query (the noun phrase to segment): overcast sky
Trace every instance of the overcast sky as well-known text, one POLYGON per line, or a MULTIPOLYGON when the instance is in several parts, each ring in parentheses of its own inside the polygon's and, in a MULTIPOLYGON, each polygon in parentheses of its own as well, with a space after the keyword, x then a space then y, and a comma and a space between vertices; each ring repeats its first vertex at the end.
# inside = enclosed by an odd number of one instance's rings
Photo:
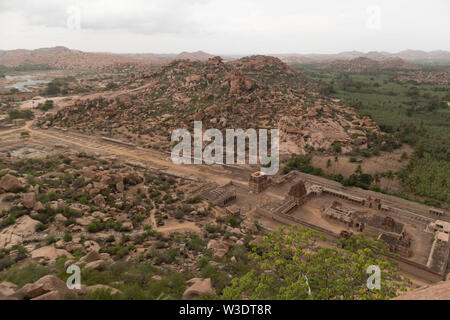
POLYGON ((6 50, 19 48, 32 49, 44 47, 61 46, 87 51, 132 53, 136 52, 171 53, 201 50, 214 54, 334 53, 347 50, 397 52, 405 49, 436 50, 450 50, 450 0, 308 0, 129 0, 0 0, 0 49, 6 50))

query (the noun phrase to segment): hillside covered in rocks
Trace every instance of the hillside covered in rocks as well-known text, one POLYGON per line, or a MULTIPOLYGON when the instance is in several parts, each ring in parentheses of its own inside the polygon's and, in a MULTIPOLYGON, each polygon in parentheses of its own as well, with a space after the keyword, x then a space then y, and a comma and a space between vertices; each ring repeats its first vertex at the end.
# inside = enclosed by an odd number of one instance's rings
POLYGON ((214 288, 220 290, 228 283, 232 273, 245 271, 248 251, 246 247, 258 230, 255 224, 250 221, 231 220, 219 214, 207 202, 192 196, 201 185, 197 182, 177 178, 149 170, 132 167, 114 158, 106 157, 100 159, 86 154, 61 153, 40 159, 0 159, 0 299, 16 300, 21 299, 53 300, 58 299, 102 299, 116 295, 128 299, 158 299, 163 293, 166 298, 178 299, 182 297, 191 299, 203 294, 215 294, 214 288), (77 290, 68 290, 65 281, 68 277, 67 268, 72 264, 81 268, 82 287, 77 290))
POLYGON ((123 139, 147 147, 170 149, 170 135, 173 130, 179 128, 192 128, 194 120, 203 121, 203 128, 217 128, 221 130, 228 128, 279 128, 281 132, 281 152, 290 153, 304 153, 309 149, 328 150, 336 143, 341 144, 344 151, 351 151, 354 146, 364 148, 367 131, 377 131, 377 125, 369 118, 361 119, 352 108, 343 106, 337 101, 319 95, 315 84, 309 81, 305 75, 291 68, 277 58, 265 56, 252 56, 224 63, 220 57, 211 58, 206 62, 182 60, 177 60, 155 72, 136 80, 144 84, 133 90, 119 92, 113 96, 105 95, 95 99, 76 101, 73 105, 61 110, 55 115, 45 118, 41 125, 65 127, 87 132, 92 132, 123 139))

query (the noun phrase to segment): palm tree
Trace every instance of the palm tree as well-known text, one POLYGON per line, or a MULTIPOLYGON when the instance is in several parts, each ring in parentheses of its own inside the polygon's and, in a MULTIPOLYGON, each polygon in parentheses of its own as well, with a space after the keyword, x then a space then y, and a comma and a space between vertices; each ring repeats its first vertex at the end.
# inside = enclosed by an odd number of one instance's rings
POLYGON ((335 163, 334 174, 336 174, 337 164, 339 160, 340 159, 336 156, 335 155, 334 161, 335 163))

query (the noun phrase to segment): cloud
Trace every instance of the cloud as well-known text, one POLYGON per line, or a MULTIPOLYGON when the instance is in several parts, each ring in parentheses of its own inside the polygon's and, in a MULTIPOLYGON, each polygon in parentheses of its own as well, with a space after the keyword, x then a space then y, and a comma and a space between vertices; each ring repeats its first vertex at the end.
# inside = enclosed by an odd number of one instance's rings
POLYGON ((90 1, 86 0, 76 1, 69 1, 42 0, 38 1, 26 0, 20 2, 12 0, 3 0, 0 5, 0 11, 5 12, 12 12, 22 15, 30 26, 65 28, 71 15, 80 14, 81 28, 92 30, 126 30, 130 32, 144 34, 173 33, 182 33, 197 32, 200 28, 195 20, 191 19, 193 12, 203 5, 209 2, 209 0, 185 0, 181 1, 167 0, 154 0, 150 1, 140 0, 130 0, 124 1, 110 0, 90 1))
POLYGON ((435 0, 429 3, 419 0, 348 0, 344 1, 326 0, 305 1, 295 0, 185 0, 0 0, 0 48, 32 48, 38 46, 63 45, 82 50, 92 50, 130 52, 147 51, 168 52, 203 49, 218 53, 274 53, 297 52, 301 53, 316 52, 322 53, 351 50, 369 51, 374 50, 397 51, 410 48, 428 50, 440 49, 449 50, 446 39, 450 38, 450 0, 435 0), (379 7, 380 21, 369 21, 368 9, 372 6, 379 7), (68 23, 74 22, 74 15, 80 11, 80 30, 70 30, 68 23))

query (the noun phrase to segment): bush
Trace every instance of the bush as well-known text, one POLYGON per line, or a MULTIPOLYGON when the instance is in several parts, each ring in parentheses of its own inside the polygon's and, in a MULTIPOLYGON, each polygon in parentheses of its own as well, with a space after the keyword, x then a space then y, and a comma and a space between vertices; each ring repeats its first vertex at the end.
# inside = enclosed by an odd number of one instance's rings
POLYGON ((20 119, 24 119, 29 120, 33 118, 33 113, 31 110, 27 109, 28 110, 22 110, 14 109, 8 112, 10 120, 20 119))
POLYGON ((53 100, 46 100, 44 104, 40 103, 37 108, 40 110, 44 111, 44 112, 49 110, 53 108, 54 106, 53 100))
POLYGON ((66 242, 68 242, 72 241, 72 235, 69 233, 65 233, 64 238, 63 236, 63 240, 66 242))

